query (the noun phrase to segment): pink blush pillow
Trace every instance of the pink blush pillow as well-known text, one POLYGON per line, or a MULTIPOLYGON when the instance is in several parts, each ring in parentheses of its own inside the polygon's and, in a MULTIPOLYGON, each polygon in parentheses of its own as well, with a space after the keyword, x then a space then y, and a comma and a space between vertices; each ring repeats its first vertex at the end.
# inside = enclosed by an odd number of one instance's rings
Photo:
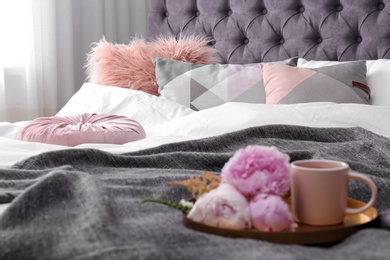
POLYGON ((264 81, 266 97, 266 104, 288 104, 314 102, 354 103, 363 104, 369 104, 370 96, 370 89, 367 84, 366 73, 367 70, 365 60, 353 61, 335 65, 316 68, 313 69, 287 66, 282 64, 261 64, 264 81))
POLYGON ((143 91, 150 94, 158 95, 158 87, 156 82, 155 69, 152 61, 152 57, 159 57, 195 63, 206 64, 212 62, 216 49, 207 46, 209 40, 203 37, 187 36, 177 40, 172 37, 160 38, 152 42, 148 42, 143 39, 136 39, 132 41, 127 45, 123 44, 113 44, 103 39, 93 47, 87 56, 86 70, 88 82, 102 85, 115 86, 143 91))
POLYGON ((112 115, 82 114, 78 115, 62 117, 57 116, 36 118, 24 126, 19 132, 18 139, 23 141, 36 142, 68 146, 74 146, 85 143, 98 143, 121 144, 145 138, 145 132, 142 126, 136 121, 124 116, 112 115))

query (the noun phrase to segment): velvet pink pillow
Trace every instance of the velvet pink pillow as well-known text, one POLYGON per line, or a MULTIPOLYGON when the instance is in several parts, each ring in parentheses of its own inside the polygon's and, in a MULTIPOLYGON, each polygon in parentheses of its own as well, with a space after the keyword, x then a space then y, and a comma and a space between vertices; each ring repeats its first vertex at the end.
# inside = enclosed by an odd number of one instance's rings
POLYGON ((150 94, 158 95, 158 88, 156 80, 154 65, 152 61, 152 57, 157 57, 166 58, 194 63, 206 64, 212 62, 216 49, 207 46, 209 40, 203 37, 187 36, 177 40, 172 37, 163 37, 159 38, 154 41, 148 42, 143 39, 136 39, 131 41, 128 45, 122 44, 115 44, 108 42, 104 39, 97 43, 95 45, 87 55, 86 71, 89 82, 103 85, 123 87, 143 91, 150 94))
POLYGON ((24 126, 19 132, 18 139, 23 141, 47 143, 52 144, 68 146, 74 146, 85 143, 98 143, 121 144, 145 138, 145 132, 143 126, 136 121, 124 116, 114 115, 80 114, 76 115, 63 117, 57 116, 36 118, 24 126))

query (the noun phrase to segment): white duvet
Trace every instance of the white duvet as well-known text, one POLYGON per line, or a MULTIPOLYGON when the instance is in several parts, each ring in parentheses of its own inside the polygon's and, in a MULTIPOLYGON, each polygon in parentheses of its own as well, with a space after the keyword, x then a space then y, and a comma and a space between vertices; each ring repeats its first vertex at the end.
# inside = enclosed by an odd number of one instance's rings
MULTIPOLYGON (((213 136, 250 127, 271 124, 285 124, 318 127, 361 127, 380 135, 390 138, 390 107, 354 104, 316 103, 311 103, 288 105, 270 105, 260 104, 230 103, 197 112, 167 100, 138 91, 113 87, 96 85, 87 83, 80 89, 57 115, 61 116, 82 113, 115 114, 127 116, 136 120, 142 124, 146 131, 147 137, 142 140, 121 145, 101 144, 84 144, 71 148, 95 148, 114 153, 123 153, 157 146, 163 144, 213 136)), ((9 167, 17 162, 39 153, 63 149, 69 149, 69 147, 37 143, 23 142, 16 139, 18 131, 26 122, 13 123, 0 123, 0 168, 9 167)))

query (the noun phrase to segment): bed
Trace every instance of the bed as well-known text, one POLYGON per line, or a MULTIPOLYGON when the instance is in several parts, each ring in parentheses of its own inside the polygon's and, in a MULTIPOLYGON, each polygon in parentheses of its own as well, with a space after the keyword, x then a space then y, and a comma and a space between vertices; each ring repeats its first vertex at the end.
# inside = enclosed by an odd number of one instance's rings
MULTIPOLYGON (((272 259, 388 259, 390 236, 390 61, 390 1, 354 0, 324 0, 306 1, 284 0, 180 0, 149 0, 148 37, 130 50, 137 55, 160 39, 152 58, 145 61, 153 65, 152 77, 136 79, 133 89, 97 80, 104 74, 93 66, 104 57, 89 57, 89 79, 58 113, 57 117, 91 114, 125 116, 139 123, 145 132, 142 138, 121 144, 88 142, 69 146, 45 142, 21 141, 19 134, 30 122, 0 123, 0 259, 272 259), (274 146, 288 155, 292 161, 311 158, 341 160, 347 162, 353 170, 369 175, 378 187, 378 197, 375 206, 380 215, 371 225, 335 243, 312 245, 274 243, 258 239, 225 237, 192 230, 183 225, 181 212, 159 204, 140 202, 147 198, 177 201, 190 198, 189 192, 182 187, 166 184, 172 181, 182 180, 206 171, 217 174, 235 151, 249 145, 274 146), (197 51, 195 59, 173 57, 179 47, 190 56, 197 51), (203 44, 177 46, 183 39, 203 44), (144 89, 136 89, 148 80, 154 82, 144 89), (233 71, 242 71, 241 77, 231 77, 233 71), (168 44, 161 50, 161 40, 168 44)), ((355 200, 368 201, 367 187, 358 182, 349 182, 349 196, 355 200)), ((137 63, 127 68, 139 76, 144 70, 135 70, 144 56, 137 56, 137 63)), ((125 48, 102 40, 96 47, 125 48)), ((111 58, 115 48, 105 56, 111 58)))

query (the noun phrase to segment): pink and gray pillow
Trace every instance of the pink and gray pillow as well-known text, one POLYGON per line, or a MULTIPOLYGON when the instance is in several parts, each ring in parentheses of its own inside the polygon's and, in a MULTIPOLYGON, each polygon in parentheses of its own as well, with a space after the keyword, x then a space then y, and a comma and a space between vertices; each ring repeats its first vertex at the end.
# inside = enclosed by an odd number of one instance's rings
MULTIPOLYGON (((261 103, 265 104, 265 93, 261 68, 260 63, 246 64, 196 64, 168 59, 154 57, 153 60, 155 66, 157 83, 161 97, 165 98, 188 107, 195 110, 201 110, 220 105, 229 102, 261 103)), ((298 58, 292 58, 284 61, 276 62, 277 63, 295 66, 298 58)))
POLYGON ((367 84, 366 75, 367 70, 365 61, 353 61, 331 66, 326 66, 314 69, 294 67, 287 66, 279 64, 262 64, 263 75, 266 95, 266 104, 287 104, 313 102, 357 103, 362 104, 369 104, 370 96, 370 90, 367 84))

